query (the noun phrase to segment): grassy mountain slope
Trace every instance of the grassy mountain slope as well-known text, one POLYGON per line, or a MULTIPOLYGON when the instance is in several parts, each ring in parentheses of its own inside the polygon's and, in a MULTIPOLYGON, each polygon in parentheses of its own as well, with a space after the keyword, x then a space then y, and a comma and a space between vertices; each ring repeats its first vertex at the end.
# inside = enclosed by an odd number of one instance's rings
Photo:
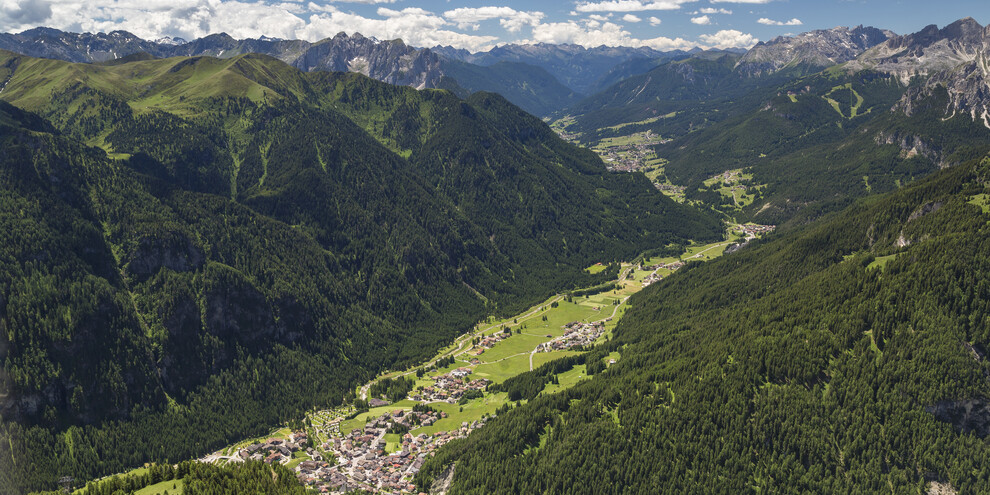
POLYGON ((760 242, 738 253, 683 270, 635 296, 634 305, 616 328, 616 338, 586 359, 593 364, 613 351, 622 352, 620 362, 564 393, 540 397, 492 421, 482 431, 452 443, 426 464, 418 480, 421 488, 456 459, 451 493, 602 493, 601 488, 621 486, 624 492, 767 493, 925 492, 933 481, 964 494, 990 491, 986 436, 990 433, 987 284, 990 217, 985 204, 990 158, 946 170, 892 193, 859 202, 827 220, 760 242))
POLYGON ((145 60, 100 67, 5 54, 0 58, 5 86, 0 111, 4 220, 16 234, 3 246, 0 279, 0 355, 4 362, 0 464, 1 484, 15 492, 51 485, 58 474, 87 478, 149 461, 191 457, 301 413, 313 405, 338 403, 356 382, 386 367, 403 366, 449 341, 488 312, 510 312, 558 289, 595 281, 582 268, 598 260, 630 257, 642 250, 690 238, 709 239, 722 235, 719 222, 656 194, 645 179, 606 173, 598 157, 560 141, 544 124, 495 95, 479 94, 464 102, 445 91, 415 91, 344 73, 303 73, 270 57, 250 55, 221 60, 206 57, 145 60))

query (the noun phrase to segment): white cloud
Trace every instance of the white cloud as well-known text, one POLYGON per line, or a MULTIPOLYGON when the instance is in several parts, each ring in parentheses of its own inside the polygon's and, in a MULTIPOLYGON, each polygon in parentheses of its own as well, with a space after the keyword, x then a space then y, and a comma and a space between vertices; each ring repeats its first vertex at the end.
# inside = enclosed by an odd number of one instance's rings
POLYGON ((636 47, 645 46, 660 50, 689 49, 699 44, 680 38, 659 37, 648 39, 638 39, 633 37, 619 25, 612 22, 604 22, 597 26, 581 25, 573 21, 545 23, 534 27, 532 39, 520 41, 520 43, 567 43, 578 44, 589 48, 603 45, 610 46, 627 46, 636 47))
POLYGON ((576 10, 580 12, 627 12, 653 10, 675 10, 680 9, 682 4, 693 2, 697 0, 656 0, 652 1, 632 0, 605 0, 607 1, 581 3, 576 6, 576 10))
POLYGON ((758 23, 766 25, 779 26, 795 26, 804 24, 799 19, 793 18, 787 21, 780 21, 774 20, 767 18, 761 18, 757 20, 758 23))
POLYGON ((733 12, 730 10, 723 8, 718 8, 704 7, 693 13, 696 14, 722 14, 731 15, 733 12))
POLYGON ((42 24, 52 16, 52 7, 50 1, 34 1, 20 2, 13 0, 0 0, 0 25, 7 26, 32 26, 42 24))
MULTIPOLYGON (((438 15, 420 8, 392 9, 379 6, 377 13, 367 17, 350 12, 342 12, 335 6, 316 1, 252 0, 58 0, 0 0, 0 32, 19 32, 39 25, 43 25, 74 32, 107 32, 125 30, 145 39, 155 39, 165 35, 193 39, 215 33, 225 32, 235 38, 256 38, 262 36, 317 41, 342 31, 350 34, 359 33, 381 39, 402 38, 405 42, 415 46, 451 45, 472 50, 482 50, 490 47, 499 39, 493 36, 479 36, 453 31, 451 22, 438 15)), ((499 20, 503 27, 512 32, 518 31, 525 25, 538 24, 543 13, 533 12, 502 11, 499 20)), ((361 3, 376 4, 391 3, 395 0, 362 0, 361 3)))
POLYGON ((700 25, 707 25, 711 24, 711 19, 706 15, 702 15, 704 16, 695 17, 691 18, 690 21, 695 24, 700 25))
POLYGON ((719 48, 726 48, 739 47, 748 48, 756 44, 759 40, 750 34, 744 33, 737 30, 722 30, 712 34, 706 34, 699 37, 704 44, 719 48))
POLYGON ((546 14, 534 11, 530 12, 518 11, 509 7, 486 6, 477 8, 458 8, 444 12, 443 17, 453 22, 461 29, 471 28, 477 30, 481 21, 492 19, 498 19, 502 27, 511 32, 518 32, 525 26, 537 25, 546 14))
POLYGON ((645 46, 660 50, 687 49, 697 46, 745 46, 755 43, 753 36, 735 31, 723 31, 691 40, 675 37, 636 38, 624 28, 625 23, 648 21, 653 27, 662 24, 659 18, 633 14, 642 10, 664 10, 677 9, 689 0, 610 0, 576 5, 585 19, 576 18, 558 22, 546 22, 545 13, 521 11, 506 7, 455 8, 442 13, 415 7, 400 8, 390 5, 393 0, 360 0, 364 4, 380 4, 372 13, 356 14, 339 3, 313 0, 0 0, 0 31, 17 32, 40 25, 76 32, 109 32, 115 30, 126 30, 147 39, 169 36, 193 39, 223 31, 236 38, 256 38, 263 35, 278 38, 317 41, 342 32, 386 39, 400 38, 410 45, 425 47, 449 45, 474 51, 490 49, 495 43, 507 41, 501 37, 462 32, 484 22, 498 20, 501 27, 512 33, 529 33, 528 39, 515 38, 513 42, 575 43, 585 46, 645 46))
POLYGON ((774 0, 710 0, 711 3, 728 3, 749 4, 765 4, 769 3, 774 0))

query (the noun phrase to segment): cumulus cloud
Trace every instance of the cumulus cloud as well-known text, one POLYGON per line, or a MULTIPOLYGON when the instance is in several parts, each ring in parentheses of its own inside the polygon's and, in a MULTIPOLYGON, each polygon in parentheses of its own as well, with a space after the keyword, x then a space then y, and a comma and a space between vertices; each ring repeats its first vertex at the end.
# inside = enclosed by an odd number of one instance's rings
MULTIPOLYGON (((415 7, 400 9, 379 7, 376 14, 367 17, 350 12, 344 12, 337 6, 314 1, 240 0, 60 0, 56 2, 45 0, 0 0, 0 31, 17 32, 40 25, 76 32, 107 32, 125 30, 147 39, 170 36, 192 39, 223 31, 235 38, 256 38, 262 36, 317 41, 342 31, 351 34, 358 33, 383 39, 401 38, 407 43, 417 46, 452 45, 473 50, 482 50, 490 47, 499 39, 493 36, 479 36, 453 31, 454 23, 437 14, 415 7)), ((538 24, 543 13, 534 12, 500 11, 498 18, 503 27, 512 32, 518 31, 525 25, 538 24)), ((360 0, 369 4, 390 4, 395 0, 360 0)))
POLYGON ((451 21, 460 29, 469 29, 478 30, 481 21, 493 19, 498 19, 502 27, 511 32, 518 32, 525 26, 537 25, 545 17, 544 13, 535 11, 531 12, 518 11, 509 7, 486 6, 477 8, 458 8, 444 12, 443 17, 451 21))
POLYGON ((704 16, 695 17, 691 18, 690 21, 695 24, 700 25, 707 25, 711 24, 711 19, 706 15, 702 15, 704 16))
POLYGON ((589 2, 581 3, 576 6, 576 10, 580 12, 628 12, 654 10, 676 10, 680 8, 682 4, 693 2, 697 0, 657 0, 653 1, 631 0, 608 0, 599 2, 589 2))
MULTIPOLYGON (((412 46, 450 45, 474 51, 487 50, 503 38, 461 31, 474 29, 480 23, 497 20, 502 28, 511 33, 529 33, 529 39, 516 38, 515 42, 575 43, 585 46, 645 46, 660 50, 687 49, 697 46, 748 46, 756 42, 753 36, 736 31, 721 31, 689 41, 678 37, 636 38, 621 24, 648 21, 653 27, 662 24, 659 18, 632 14, 644 10, 673 10, 692 0, 610 0, 580 3, 576 8, 586 19, 575 18, 561 22, 547 22, 545 13, 498 6, 453 9, 440 13, 418 8, 380 5, 371 12, 356 13, 337 3, 318 0, 58 0, 0 0, 0 31, 17 32, 40 25, 76 32, 105 32, 125 30, 147 39, 169 36, 193 39, 223 31, 235 38, 256 38, 262 36, 317 41, 342 32, 386 39, 400 38, 412 46)), ((358 0, 367 4, 392 4, 395 0, 358 0)))
POLYGON ((722 30, 712 34, 705 34, 698 37, 704 44, 718 48, 731 48, 736 47, 749 48, 756 44, 759 40, 750 34, 744 33, 737 30, 722 30))
POLYGON ((534 27, 532 39, 520 41, 520 43, 567 43, 578 44, 589 48, 603 45, 610 46, 629 46, 636 47, 645 46, 660 50, 688 49, 698 45, 682 38, 659 37, 648 39, 640 39, 632 37, 630 33, 617 24, 612 22, 601 23, 597 26, 582 25, 573 21, 559 22, 544 23, 534 27))
POLYGON ((5 24, 11 26, 31 26, 43 23, 49 19, 52 15, 52 11, 51 2, 42 0, 34 1, 0 0, 0 24, 5 24))
POLYGON ((702 8, 693 13, 695 14, 723 14, 730 15, 733 13, 731 10, 723 8, 717 8, 708 7, 702 8))
POLYGON ((796 18, 793 18, 787 21, 780 21, 774 20, 767 18, 761 18, 757 20, 758 23, 766 25, 779 26, 792 26, 803 25, 802 21, 796 18))

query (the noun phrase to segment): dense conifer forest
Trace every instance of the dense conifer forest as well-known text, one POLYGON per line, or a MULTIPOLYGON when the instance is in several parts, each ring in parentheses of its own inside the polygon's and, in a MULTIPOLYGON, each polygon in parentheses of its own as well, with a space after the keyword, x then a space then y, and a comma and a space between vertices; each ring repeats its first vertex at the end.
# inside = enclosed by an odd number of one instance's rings
MULTIPOLYGON (((600 360, 610 351, 621 351, 622 359, 593 378, 559 394, 541 396, 498 417, 477 434, 451 444, 427 463, 418 480, 422 489, 455 462, 451 493, 861 493, 925 491, 928 481, 948 483, 960 493, 990 492, 989 434, 990 362, 985 358, 990 341, 987 282, 990 218, 982 199, 990 179, 990 158, 952 168, 894 193, 859 202, 841 213, 703 265, 695 264, 637 294, 632 309, 618 325, 615 338, 587 358, 600 360)), ((527 382, 537 382, 537 392, 553 370, 544 367, 504 383, 529 398, 527 382)))
POLYGON ((724 235, 717 219, 659 196, 642 176, 608 174, 597 156, 561 141, 546 125, 495 95, 479 93, 464 101, 445 91, 421 91, 391 86, 354 74, 304 73, 268 57, 250 55, 222 61, 205 57, 134 61, 102 67, 3 54, 3 78, 8 81, 0 103, 0 221, 5 234, 0 257, 0 391, 3 395, 0 486, 15 492, 52 487, 60 475, 89 479, 154 460, 179 462, 300 415, 310 407, 338 405, 353 386, 387 368, 400 369, 423 359, 488 314, 508 314, 556 292, 605 280, 582 269, 598 261, 627 259, 648 248, 724 235))

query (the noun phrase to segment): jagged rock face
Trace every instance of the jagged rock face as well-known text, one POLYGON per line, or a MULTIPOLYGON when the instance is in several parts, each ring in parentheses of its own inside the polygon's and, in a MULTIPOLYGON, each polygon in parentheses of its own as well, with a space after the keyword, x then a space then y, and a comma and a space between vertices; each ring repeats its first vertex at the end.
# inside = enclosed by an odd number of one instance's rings
POLYGON ((359 72, 375 79, 393 84, 414 86, 420 89, 436 87, 443 76, 442 59, 429 50, 409 47, 400 40, 380 41, 357 34, 350 36, 340 33, 333 37, 316 43, 300 40, 284 40, 268 38, 237 40, 224 33, 210 35, 190 42, 179 39, 165 38, 155 41, 146 41, 124 31, 116 31, 108 34, 70 33, 48 28, 37 28, 18 34, 0 34, 0 48, 32 56, 79 62, 104 62, 143 52, 159 58, 177 56, 206 56, 228 58, 248 53, 257 53, 272 56, 306 71, 322 70, 359 72))
POLYGON ((73 62, 100 62, 117 59, 138 52, 147 52, 156 56, 164 56, 163 45, 143 40, 126 31, 116 31, 109 33, 69 33, 49 28, 36 28, 18 34, 0 33, 0 49, 7 50, 35 57, 53 58, 73 62))
POLYGON ((773 73, 790 66, 803 65, 823 68, 852 60, 865 50, 887 40, 894 33, 872 27, 860 26, 852 29, 839 27, 828 30, 817 30, 790 37, 779 37, 765 43, 761 42, 746 53, 737 64, 736 69, 750 76, 755 76, 773 73))
POLYGON ((944 110, 946 119, 964 114, 990 128, 990 26, 984 28, 971 18, 965 18, 939 30, 934 26, 929 26, 917 33, 895 38, 865 53, 855 63, 850 64, 852 69, 868 68, 894 75, 906 84, 914 77, 927 77, 923 84, 910 88, 893 109, 910 116, 915 113, 918 106, 929 99, 938 91, 944 89, 948 97, 948 103, 944 110))
POLYGON ((876 145, 896 145, 901 148, 901 158, 906 159, 921 155, 942 168, 947 167, 943 151, 937 146, 923 140, 920 136, 912 134, 904 134, 897 132, 880 132, 875 138, 876 145))
POLYGON ((126 271, 128 275, 142 281, 155 274, 162 268, 167 268, 176 272, 184 272, 198 269, 205 262, 205 257, 201 250, 185 235, 171 232, 164 236, 158 237, 146 236, 140 240, 127 265, 126 271))
POLYGON ((952 69, 960 65, 975 60, 987 37, 984 28, 972 18, 964 18, 941 29, 934 25, 929 25, 917 33, 894 37, 866 51, 848 66, 853 70, 871 69, 897 76, 905 85, 915 76, 927 76, 937 72, 952 69))
POLYGON ((958 430, 964 433, 972 433, 981 438, 990 434, 990 404, 981 400, 944 400, 926 408, 938 420, 950 424, 958 430))
POLYGON ((378 80, 392 84, 413 86, 419 89, 437 87, 443 72, 441 59, 429 50, 422 50, 407 46, 400 40, 380 41, 364 37, 359 34, 349 37, 341 32, 333 38, 322 41, 312 46, 290 64, 304 71, 326 70, 358 72, 378 80))
POLYGON ((921 86, 908 90, 895 108, 910 116, 914 113, 917 103, 932 96, 938 88, 944 88, 949 98, 949 103, 944 112, 947 119, 960 115, 966 115, 990 129, 990 52, 985 49, 972 61, 961 65, 953 69, 935 73, 921 86))

